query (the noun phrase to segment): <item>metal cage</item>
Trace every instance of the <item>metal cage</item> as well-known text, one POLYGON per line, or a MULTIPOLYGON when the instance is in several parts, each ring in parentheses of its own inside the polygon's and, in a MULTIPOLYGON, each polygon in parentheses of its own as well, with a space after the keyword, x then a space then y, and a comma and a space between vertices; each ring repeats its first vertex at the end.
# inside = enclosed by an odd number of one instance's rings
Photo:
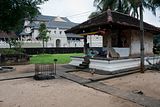
POLYGON ((37 80, 51 79, 55 78, 56 72, 56 64, 35 64, 35 74, 34 78, 37 80))

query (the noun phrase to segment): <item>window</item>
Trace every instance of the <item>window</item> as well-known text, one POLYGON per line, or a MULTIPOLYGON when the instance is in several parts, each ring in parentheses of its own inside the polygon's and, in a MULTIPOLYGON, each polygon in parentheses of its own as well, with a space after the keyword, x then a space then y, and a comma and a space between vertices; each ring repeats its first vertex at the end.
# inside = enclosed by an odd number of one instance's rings
POLYGON ((56 34, 56 31, 54 31, 54 34, 56 34))
POLYGON ((58 32, 61 34, 62 34, 62 31, 58 32))

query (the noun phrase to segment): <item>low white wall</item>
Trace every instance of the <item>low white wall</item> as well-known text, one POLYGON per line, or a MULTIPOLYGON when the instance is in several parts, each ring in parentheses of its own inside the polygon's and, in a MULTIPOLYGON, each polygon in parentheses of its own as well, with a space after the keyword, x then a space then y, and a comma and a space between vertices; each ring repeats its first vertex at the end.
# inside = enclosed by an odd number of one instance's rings
MULTIPOLYGON (((89 68, 94 69, 106 71, 112 72, 121 71, 127 69, 137 68, 140 67, 140 60, 142 59, 138 58, 131 58, 127 59, 113 60, 109 61, 105 60, 101 60, 91 59, 90 62, 89 68)), ((153 57, 145 57, 145 63, 144 61, 145 66, 147 65, 151 65, 147 62, 147 58, 148 60, 151 64, 156 64, 154 63, 160 62, 160 56, 155 56, 153 57)))
POLYGON ((3 41, 0 41, 0 48, 9 48, 9 44, 3 41))
POLYGON ((128 57, 130 52, 130 48, 120 48, 114 47, 115 50, 118 54, 119 52, 120 57, 128 57))
POLYGON ((111 72, 113 72, 121 70, 133 68, 141 66, 140 65, 140 61, 137 57, 136 59, 130 59, 116 60, 109 61, 105 60, 101 60, 91 59, 90 62, 89 68, 94 69, 106 71, 111 72))
MULTIPOLYGON (((100 70, 112 73, 114 73, 126 71, 131 69, 140 68, 140 58, 130 58, 128 59, 124 59, 114 60, 108 61, 110 60, 106 60, 90 59, 90 61, 89 68, 91 69, 100 70)), ((160 62, 160 56, 155 56, 153 57, 145 57, 145 63, 144 61, 145 66, 147 65, 151 65, 147 62, 147 58, 148 60, 151 64, 156 64, 154 63, 160 62)), ((75 66, 79 66, 79 64, 81 64, 83 60, 83 58, 78 58, 72 57, 71 59, 73 60, 68 64, 75 66)))
POLYGON ((81 65, 84 60, 85 59, 81 58, 71 57, 71 63, 70 61, 69 65, 78 66, 79 66, 80 63, 81 65))

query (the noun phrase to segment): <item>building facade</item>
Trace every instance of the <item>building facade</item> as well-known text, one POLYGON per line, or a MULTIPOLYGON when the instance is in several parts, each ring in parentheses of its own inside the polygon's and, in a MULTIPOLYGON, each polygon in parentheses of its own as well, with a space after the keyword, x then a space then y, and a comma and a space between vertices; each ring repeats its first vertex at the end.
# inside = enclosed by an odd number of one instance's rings
MULTIPOLYGON (((75 23, 71 22, 68 18, 64 17, 46 16, 42 15, 38 15, 31 21, 29 21, 26 17, 24 24, 24 29, 20 34, 20 39, 23 43, 22 47, 27 48, 31 48, 42 47, 42 41, 38 39, 39 33, 39 31, 38 30, 41 23, 45 23, 48 31, 47 36, 49 36, 49 38, 48 42, 45 43, 45 47, 83 47, 84 45, 84 43, 83 36, 77 35, 78 34, 65 33, 66 30, 77 25, 77 23, 75 23)), ((88 36, 87 38, 89 43, 91 47, 102 47, 102 36, 95 35, 93 36, 88 36)))

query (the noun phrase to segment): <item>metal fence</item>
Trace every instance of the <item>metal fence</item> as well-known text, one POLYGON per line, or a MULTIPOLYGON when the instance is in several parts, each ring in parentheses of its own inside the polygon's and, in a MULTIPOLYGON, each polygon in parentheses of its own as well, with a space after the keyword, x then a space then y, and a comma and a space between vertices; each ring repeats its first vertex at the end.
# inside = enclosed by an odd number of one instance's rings
POLYGON ((153 56, 155 57, 146 58, 146 60, 149 65, 149 69, 159 70, 160 72, 160 56, 153 56))

